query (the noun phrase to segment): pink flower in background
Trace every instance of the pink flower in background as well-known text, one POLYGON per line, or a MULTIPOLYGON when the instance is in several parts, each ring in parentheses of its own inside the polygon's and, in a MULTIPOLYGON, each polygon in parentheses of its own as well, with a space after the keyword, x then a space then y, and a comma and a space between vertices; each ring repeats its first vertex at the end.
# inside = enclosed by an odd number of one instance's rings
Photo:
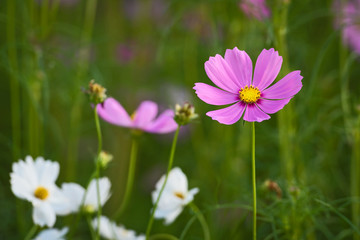
POLYGON ((214 111, 206 112, 208 116, 222 124, 230 125, 238 121, 243 116, 244 121, 253 122, 255 121, 260 122, 271 118, 268 114, 272 114, 282 109, 290 100, 295 94, 299 92, 302 86, 300 71, 292 71, 276 83, 270 86, 278 75, 282 64, 282 57, 273 49, 268 50, 264 49, 257 58, 254 74, 252 78, 252 61, 245 51, 241 51, 236 48, 226 50, 225 58, 217 54, 215 57, 211 57, 205 64, 205 71, 210 79, 218 88, 202 83, 196 83, 194 88, 198 97, 205 102, 212 105, 223 105, 236 103, 228 107, 214 111))
POLYGON ((342 28, 343 41, 349 46, 358 54, 360 54, 360 0, 353 0, 346 3, 340 8, 341 4, 340 2, 336 1, 335 4, 335 8, 337 9, 337 16, 336 23, 337 27, 342 28))
POLYGON ((265 0, 242 0, 239 4, 239 5, 245 14, 249 17, 253 17, 261 21, 262 21, 270 17, 271 13, 265 2, 265 0))
POLYGON ((174 118, 174 113, 171 109, 166 110, 156 118, 158 112, 158 108, 157 104, 151 101, 143 101, 134 113, 130 117, 120 103, 113 98, 107 98, 103 104, 97 104, 97 111, 99 116, 109 123, 116 125, 140 130, 147 132, 160 134, 169 133, 175 131, 177 127, 177 125, 173 118, 174 118))

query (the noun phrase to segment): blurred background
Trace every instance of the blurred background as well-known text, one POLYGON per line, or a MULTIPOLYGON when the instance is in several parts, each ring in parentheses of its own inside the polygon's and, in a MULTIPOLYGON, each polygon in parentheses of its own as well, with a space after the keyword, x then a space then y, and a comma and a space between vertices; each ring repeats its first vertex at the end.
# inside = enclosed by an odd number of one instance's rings
MULTIPOLYGON (((202 211, 210 227, 212 239, 250 239, 252 233, 251 144, 251 125, 242 121, 230 126, 222 125, 206 116, 206 112, 218 108, 206 104, 197 98, 192 88, 195 82, 211 83, 204 70, 204 62, 216 54, 224 55, 226 49, 237 47, 247 52, 254 64, 262 49, 275 48, 285 60, 279 78, 294 70, 300 70, 303 77, 303 88, 282 111, 271 116, 270 120, 256 124, 256 147, 258 202, 258 239, 359 239, 360 215, 359 198, 360 187, 359 80, 360 72, 358 55, 346 41, 344 36, 343 7, 348 1, 272 0, 266 1, 266 12, 254 12, 254 4, 247 10, 241 5, 254 1, 216 0, 106 0, 2 0, 0 4, 0 77, 1 87, 0 150, 1 155, 0 182, 0 239, 22 239, 32 226, 31 204, 15 197, 11 191, 9 181, 12 163, 28 155, 44 157, 60 163, 60 175, 56 183, 77 182, 84 187, 93 169, 97 146, 96 130, 91 105, 83 92, 92 78, 107 89, 107 94, 117 99, 131 115, 142 100, 154 100, 163 110, 188 101, 194 105, 199 117, 194 123, 181 129, 174 164, 182 168, 189 180, 189 188, 197 187, 201 190, 195 197, 195 203, 202 211)), ((118 223, 139 233, 145 233, 152 206, 150 197, 156 182, 166 171, 173 134, 159 135, 144 134, 140 140, 134 188, 130 204, 118 223)), ((112 184, 112 195, 102 213, 108 217, 119 207, 125 190, 131 142, 131 131, 101 121, 104 149, 113 155, 114 159, 102 175, 110 177, 112 184)), ((190 222, 194 215, 190 209, 186 208, 173 224, 165 227, 160 220, 155 221, 152 233, 168 233, 179 237, 187 225, 189 229, 184 239, 204 239, 198 221, 190 222)), ((90 234, 84 220, 73 239, 90 239, 90 234)), ((71 217, 57 217, 56 227, 60 228, 71 221, 71 217)))

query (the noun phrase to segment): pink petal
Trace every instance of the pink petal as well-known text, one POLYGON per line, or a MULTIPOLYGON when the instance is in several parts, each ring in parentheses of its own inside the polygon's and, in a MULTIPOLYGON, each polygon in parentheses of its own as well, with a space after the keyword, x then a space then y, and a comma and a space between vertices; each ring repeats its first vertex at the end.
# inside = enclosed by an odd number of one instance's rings
POLYGON ((238 85, 243 88, 245 85, 249 86, 251 85, 252 75, 252 68, 253 68, 251 59, 245 51, 241 51, 236 47, 233 49, 227 49, 225 55, 225 60, 229 65, 233 71, 239 83, 238 85))
POLYGON ((119 102, 112 98, 108 98, 103 102, 105 103, 99 104, 97 106, 97 112, 100 117, 104 120, 112 124, 118 125, 121 126, 128 127, 132 125, 132 122, 129 116, 119 102))
POLYGON ((276 112, 280 110, 289 102, 291 98, 287 98, 289 99, 277 100, 275 100, 259 99, 257 103, 258 107, 264 112, 270 114, 276 113, 276 112))
POLYGON ((244 111, 246 105, 242 102, 238 102, 228 107, 221 109, 213 111, 207 112, 206 115, 219 122, 220 123, 228 125, 234 124, 236 122, 240 119, 244 111))
POLYGON ((258 87, 260 91, 261 91, 267 87, 274 81, 278 74, 281 68, 282 62, 282 58, 273 48, 269 50, 264 49, 260 54, 257 59, 255 67, 253 83, 253 86, 258 87))
POLYGON ((193 89, 197 90, 195 92, 200 99, 209 104, 216 105, 225 105, 233 103, 237 101, 239 101, 239 95, 237 94, 227 92, 211 86, 203 83, 195 83, 195 87, 193 89))
POLYGON ((263 91, 261 96, 264 98, 271 99, 281 99, 290 98, 292 97, 299 92, 302 87, 302 83, 301 81, 303 77, 300 75, 300 71, 293 71, 288 74, 283 78, 273 85, 263 91))
POLYGON ((158 111, 158 107, 157 104, 151 101, 143 101, 137 109, 135 113, 135 116, 133 122, 134 122, 134 126, 141 129, 142 128, 146 127, 147 123, 148 124, 155 119, 156 116, 158 111))
POLYGON ((265 113, 256 106, 256 104, 248 104, 246 108, 245 113, 243 118, 245 121, 252 122, 256 121, 257 122, 261 122, 264 120, 270 119, 270 116, 265 113))
POLYGON ((215 57, 210 57, 208 61, 205 62, 205 70, 208 76, 214 84, 223 89, 229 92, 233 93, 237 93, 241 88, 241 87, 236 78, 232 70, 228 64, 221 56, 217 54, 215 57))
POLYGON ((173 118, 174 118, 174 114, 173 110, 169 110, 171 109, 164 111, 156 120, 146 126, 143 130, 148 132, 161 134, 168 133, 172 132, 176 130, 178 125, 177 124, 173 118))

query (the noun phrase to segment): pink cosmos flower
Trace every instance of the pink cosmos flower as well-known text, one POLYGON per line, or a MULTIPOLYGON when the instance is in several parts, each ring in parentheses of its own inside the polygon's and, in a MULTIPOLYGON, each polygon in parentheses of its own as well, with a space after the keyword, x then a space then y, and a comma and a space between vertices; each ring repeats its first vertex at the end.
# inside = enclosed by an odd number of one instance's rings
POLYGON ((254 74, 252 78, 252 61, 245 51, 241 51, 236 48, 226 50, 225 58, 219 55, 210 58, 205 64, 205 70, 211 81, 220 88, 218 88, 202 83, 196 83, 194 88, 198 97, 205 102, 212 105, 223 105, 236 103, 228 107, 213 111, 207 112, 207 115, 220 123, 228 125, 235 123, 243 116, 244 120, 250 122, 260 122, 271 118, 268 114, 272 114, 282 109, 290 100, 295 94, 299 92, 302 86, 300 71, 292 71, 276 83, 270 86, 278 75, 282 64, 282 57, 273 49, 268 50, 264 49, 257 58, 254 74))
POLYGON ((335 1, 335 6, 337 13, 336 23, 336 27, 342 27, 342 31, 343 41, 349 46, 358 54, 360 54, 360 0, 352 0, 345 2, 342 7, 340 1, 335 1), (338 10, 340 7, 340 11, 338 10))
POLYGON ((271 12, 270 11, 265 2, 265 0, 242 0, 239 4, 239 5, 245 14, 249 17, 253 17, 259 20, 260 21, 262 21, 270 17, 271 12))
POLYGON ((166 110, 156 118, 158 112, 158 108, 157 104, 151 101, 143 101, 134 113, 130 117, 120 103, 113 98, 107 98, 103 103, 97 105, 97 112, 101 118, 110 123, 115 125, 141 130, 147 132, 153 133, 162 134, 168 133, 176 130, 177 125, 173 118, 174 118, 174 113, 171 109, 166 110))

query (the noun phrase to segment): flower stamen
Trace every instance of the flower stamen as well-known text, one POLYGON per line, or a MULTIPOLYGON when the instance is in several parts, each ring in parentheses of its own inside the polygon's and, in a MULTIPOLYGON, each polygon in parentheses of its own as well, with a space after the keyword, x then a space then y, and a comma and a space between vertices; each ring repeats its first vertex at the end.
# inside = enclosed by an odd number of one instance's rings
POLYGON ((41 186, 39 186, 39 188, 38 186, 34 192, 34 196, 39 199, 43 200, 47 199, 49 195, 49 191, 45 188, 41 186))
POLYGON ((247 85, 239 91, 239 96, 241 101, 247 104, 255 103, 260 97, 261 93, 258 88, 253 86, 251 84, 249 88, 247 85))
POLYGON ((183 200, 184 198, 185 200, 185 197, 183 193, 179 192, 175 192, 174 195, 179 198, 183 200))

